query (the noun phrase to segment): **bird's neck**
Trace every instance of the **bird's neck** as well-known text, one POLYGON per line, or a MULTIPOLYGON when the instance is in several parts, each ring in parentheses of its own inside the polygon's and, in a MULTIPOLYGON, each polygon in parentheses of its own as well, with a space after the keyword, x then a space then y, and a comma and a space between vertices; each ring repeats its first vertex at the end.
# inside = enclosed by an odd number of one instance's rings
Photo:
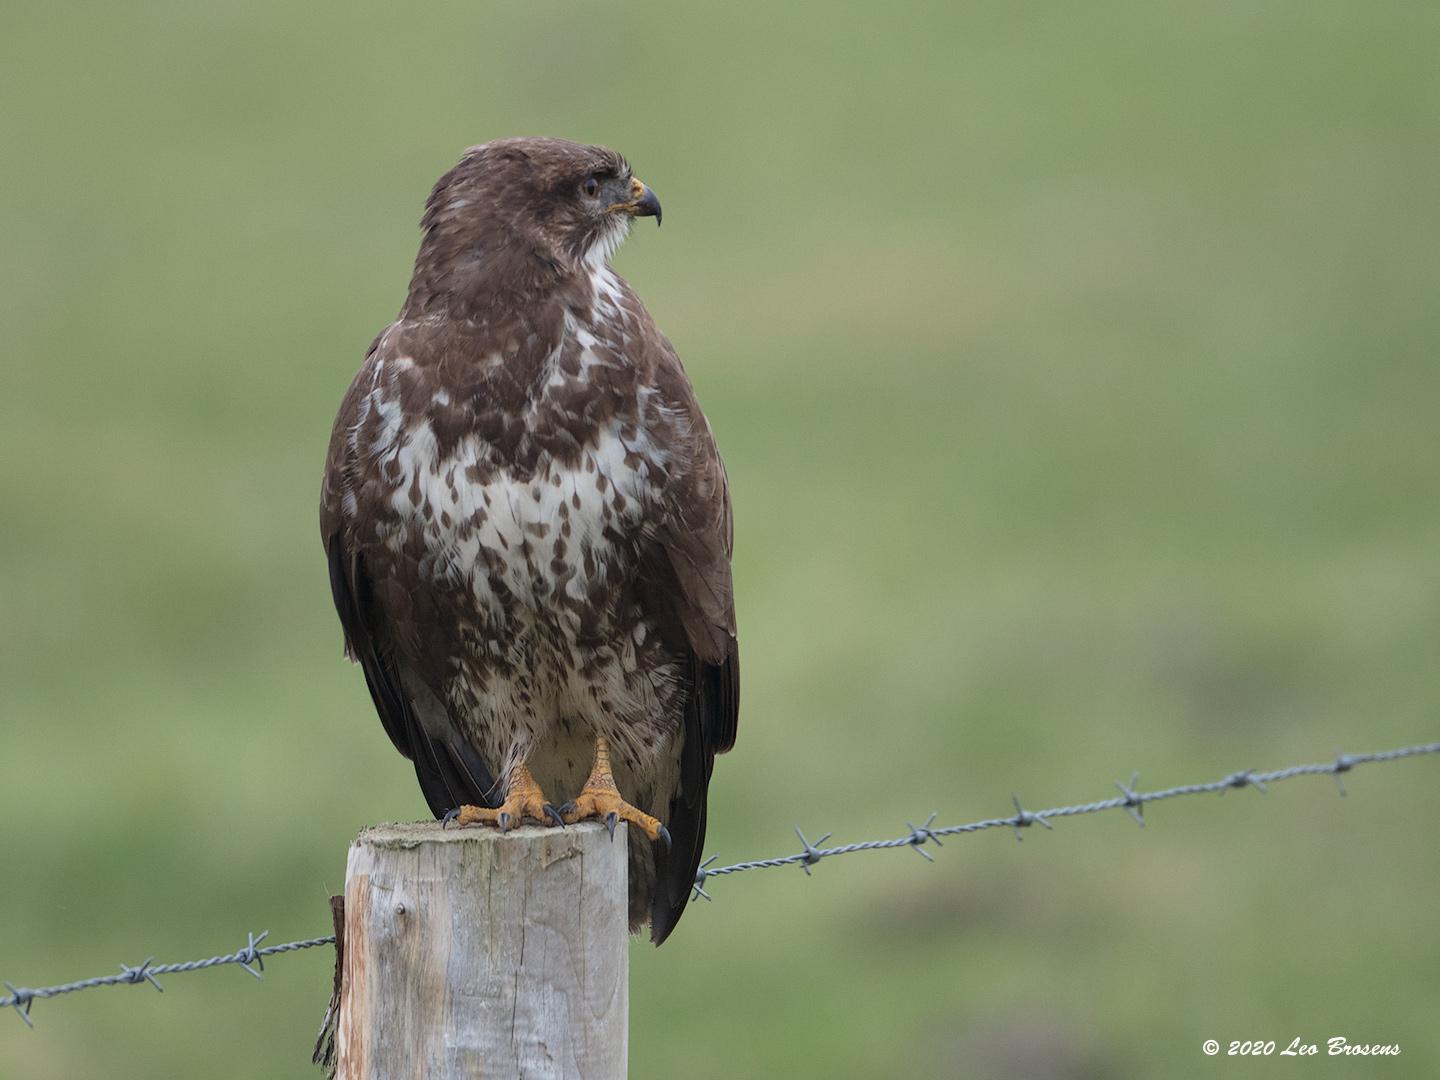
POLYGON ((516 236, 508 236, 498 243, 456 238, 442 230, 431 230, 423 239, 409 286, 404 313, 413 317, 445 310, 461 318, 482 318, 489 312, 547 303, 554 296, 588 286, 589 271, 516 236))

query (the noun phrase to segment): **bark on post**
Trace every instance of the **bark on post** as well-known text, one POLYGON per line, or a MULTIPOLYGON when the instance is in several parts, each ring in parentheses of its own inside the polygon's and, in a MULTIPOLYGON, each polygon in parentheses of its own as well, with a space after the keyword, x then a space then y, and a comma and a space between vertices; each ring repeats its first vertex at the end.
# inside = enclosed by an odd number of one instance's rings
POLYGON ((434 822, 378 826, 364 830, 350 848, 345 889, 345 943, 337 1038, 339 1080, 391 1080, 398 1077, 573 1078, 618 1080, 626 1075, 628 1020, 627 848, 623 824, 612 841, 598 822, 557 828, 521 827, 502 835, 491 827, 442 828, 434 822))

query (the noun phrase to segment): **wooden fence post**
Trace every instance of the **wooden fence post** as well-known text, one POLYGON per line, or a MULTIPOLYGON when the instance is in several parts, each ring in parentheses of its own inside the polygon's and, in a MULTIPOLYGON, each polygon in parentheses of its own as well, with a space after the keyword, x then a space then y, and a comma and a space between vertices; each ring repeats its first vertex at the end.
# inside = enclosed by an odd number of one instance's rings
POLYGON ((433 822, 378 826, 364 830, 350 848, 346 878, 343 965, 336 1043, 339 1080, 392 1080, 399 1077, 572 1078, 619 1080, 626 1076, 628 1021, 627 847, 623 824, 613 840, 598 822, 559 828, 520 827, 504 835, 489 827, 443 828, 433 822))

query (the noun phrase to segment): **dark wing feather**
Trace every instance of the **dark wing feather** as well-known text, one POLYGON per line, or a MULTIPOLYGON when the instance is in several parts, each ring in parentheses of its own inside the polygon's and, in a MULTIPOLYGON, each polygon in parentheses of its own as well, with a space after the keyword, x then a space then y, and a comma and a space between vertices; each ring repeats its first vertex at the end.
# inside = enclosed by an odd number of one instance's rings
POLYGON ((382 659, 366 615, 374 611, 373 594, 360 555, 346 555, 340 532, 336 531, 326 540, 332 596, 344 633, 346 655, 361 666, 367 685, 384 728, 397 749, 408 758, 415 758, 413 729, 415 722, 409 701, 404 694, 395 668, 382 659))
POLYGON ((461 804, 487 805, 494 796, 492 773, 467 742, 457 736, 443 741, 432 737, 420 723, 410 698, 403 688, 396 663, 382 652, 371 624, 380 616, 361 557, 346 558, 339 533, 332 536, 328 543, 332 596, 344 630, 347 655, 361 665, 368 689, 385 730, 398 750, 414 763, 417 778, 428 805, 436 817, 461 804))
POLYGON ((495 796, 493 773, 457 731, 448 737, 434 735, 421 723, 412 696, 406 691, 399 664, 390 648, 387 621, 362 555, 347 539, 350 533, 342 508, 346 491, 357 497, 357 513, 364 513, 363 485, 356 477, 357 466, 345 436, 355 422, 360 387, 369 377, 379 337, 342 403, 332 434, 322 492, 321 529, 329 563, 332 597, 344 631, 345 653, 362 667, 368 688, 384 728, 397 749, 414 763, 416 775, 428 805, 437 818, 460 804, 488 805, 495 796))
POLYGON ((682 384, 674 395, 692 416, 694 438, 689 468, 667 490, 663 519, 654 532, 656 579, 666 584, 664 604, 683 630, 687 689, 679 786, 672 798, 667 819, 672 848, 657 857, 655 894, 651 914, 651 936, 656 945, 662 944, 684 912, 704 849, 708 787, 716 754, 731 750, 736 738, 739 706, 739 662, 730 560, 733 546, 733 528, 725 468, 688 382, 671 352, 673 368, 682 384))

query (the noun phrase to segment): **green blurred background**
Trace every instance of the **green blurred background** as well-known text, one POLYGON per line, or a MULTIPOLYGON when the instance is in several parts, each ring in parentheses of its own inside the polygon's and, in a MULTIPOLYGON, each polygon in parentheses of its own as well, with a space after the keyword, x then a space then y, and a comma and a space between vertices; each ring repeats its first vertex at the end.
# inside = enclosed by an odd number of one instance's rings
MULTIPOLYGON (((794 851, 793 824, 843 841, 896 835, 934 809, 947 823, 1105 795, 1135 767, 1152 787, 1436 738, 1440 674, 1440 303, 1440 8, 1403 2, 814 5, 301 4, 8 5, 0 19, 0 858, 0 978, 31 986, 234 949, 250 928, 282 940, 324 933, 350 838, 364 823, 421 816, 422 797, 341 652, 315 522, 321 458, 335 408, 369 341, 401 303, 427 189, 466 145, 509 133, 551 133, 619 147, 664 199, 667 226, 638 230, 617 260, 684 357, 728 459, 734 494, 745 695, 739 745, 716 772, 709 847, 727 861, 794 851)), ((1357 771, 1343 800, 1326 779, 1155 807, 1144 831, 1116 812, 1014 840, 1003 831, 948 842, 933 866, 903 850, 719 881, 663 950, 633 944, 631 1068, 635 1077, 1270 1077, 1279 1065, 1205 1059, 1203 1038, 1399 1042, 1400 1061, 1286 1064, 1281 1071, 1416 1077, 1440 1072, 1439 765, 1431 759, 1357 771)), ((262 986, 233 968, 36 1004, 36 1031, 0 1015, 0 1077, 313 1077, 307 1052, 328 994, 331 956, 317 950, 273 961, 262 986)))

